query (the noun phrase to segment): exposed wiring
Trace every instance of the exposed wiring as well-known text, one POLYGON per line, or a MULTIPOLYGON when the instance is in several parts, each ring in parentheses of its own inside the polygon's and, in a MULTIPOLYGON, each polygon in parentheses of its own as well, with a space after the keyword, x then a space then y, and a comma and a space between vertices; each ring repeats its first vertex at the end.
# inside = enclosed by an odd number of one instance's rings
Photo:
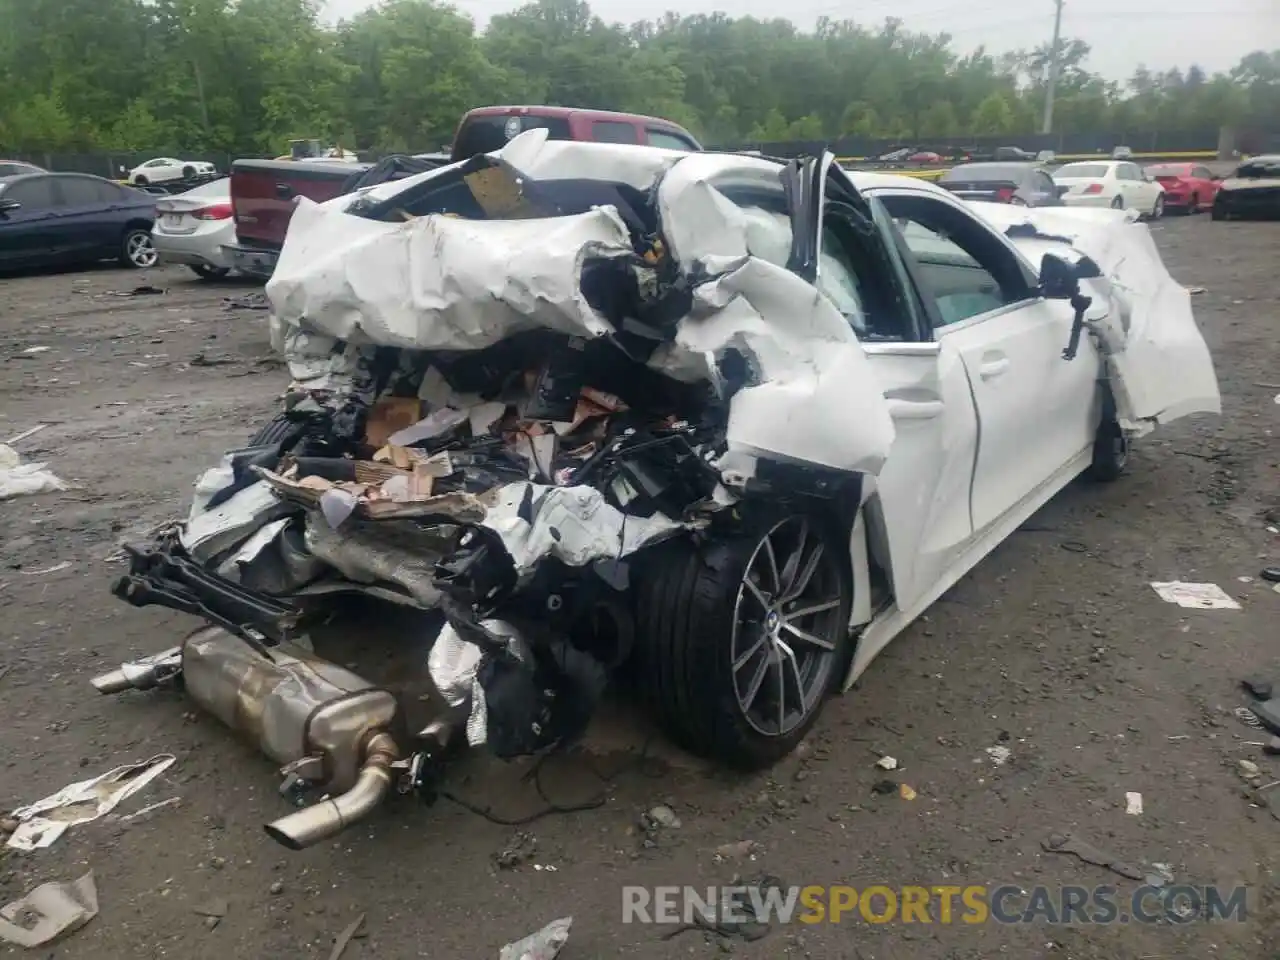
MULTIPOLYGON (((562 804, 549 799, 541 780, 542 771, 546 760, 554 755, 562 754, 562 750, 557 747, 539 756, 530 770, 521 778, 523 783, 532 781, 539 797, 547 806, 523 817, 505 817, 494 813, 491 808, 482 806, 444 790, 440 791, 440 796, 497 825, 514 827, 527 825, 553 814, 570 814, 602 808, 607 801, 607 790, 602 789, 594 798, 575 804, 562 804)), ((585 765, 603 784, 608 785, 630 770, 635 769, 652 778, 664 777, 664 771, 651 772, 646 769, 646 763, 652 759, 648 754, 653 739, 652 735, 645 741, 636 757, 624 762, 619 769, 607 775, 601 772, 588 760, 585 765)))

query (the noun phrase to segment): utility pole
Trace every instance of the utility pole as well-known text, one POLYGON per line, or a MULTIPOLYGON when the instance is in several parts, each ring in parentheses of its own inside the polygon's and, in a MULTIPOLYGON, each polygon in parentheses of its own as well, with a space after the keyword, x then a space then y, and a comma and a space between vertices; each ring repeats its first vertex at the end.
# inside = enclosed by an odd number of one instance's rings
POLYGON ((1065 0, 1054 0, 1056 6, 1053 34, 1050 51, 1047 80, 1047 85, 1042 128, 1042 134, 1051 134, 1052 130, 1055 92, 1059 71, 1061 19, 1065 0))

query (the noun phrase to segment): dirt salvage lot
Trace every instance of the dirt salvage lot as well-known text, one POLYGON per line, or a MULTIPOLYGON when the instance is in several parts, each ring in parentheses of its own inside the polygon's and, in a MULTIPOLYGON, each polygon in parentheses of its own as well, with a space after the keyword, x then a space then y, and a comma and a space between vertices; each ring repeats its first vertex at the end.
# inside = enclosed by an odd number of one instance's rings
MULTIPOLYGON (((94 871, 102 910, 89 926, 38 954, 58 958, 327 958, 338 933, 363 912, 366 931, 344 958, 494 958, 499 947, 566 913, 576 920, 564 958, 716 956, 929 960, 1014 956, 1018 958, 1280 958, 1280 787, 1273 811, 1251 804, 1237 761, 1257 761, 1266 783, 1280 779, 1280 760, 1244 743, 1264 738, 1232 716, 1244 675, 1280 676, 1280 597, 1257 573, 1280 555, 1264 514, 1280 507, 1280 353, 1277 349, 1279 232, 1273 224, 1215 224, 1204 217, 1165 220, 1154 229, 1178 279, 1207 289, 1194 301, 1221 377, 1225 417, 1180 423, 1137 446, 1130 475, 1110 487, 1073 486, 989 557, 887 651, 852 692, 833 703, 803 750, 766 776, 732 778, 661 749, 640 764, 605 746, 548 762, 542 792, 562 806, 590 801, 610 773, 603 806, 506 827, 446 799, 429 808, 400 800, 330 844, 291 854, 267 839, 260 825, 285 811, 272 766, 172 692, 98 697, 87 681, 127 657, 168 647, 194 624, 180 614, 130 608, 110 596, 117 544, 185 510, 195 476, 271 414, 285 374, 269 361, 264 312, 233 308, 223 300, 253 294, 253 286, 201 284, 176 266, 143 275, 114 270, 0 279, 0 441, 46 423, 48 427, 16 445, 26 460, 44 460, 76 489, 0 502, 0 809, 10 809, 120 764, 172 752, 178 763, 118 813, 177 796, 181 801, 138 818, 85 824, 35 856, 0 851, 0 903, 43 883, 94 871), (1060 885, 1137 887, 1107 869, 1041 847, 1050 834, 1069 832, 1134 863, 1167 863, 1180 883, 1251 887, 1246 923, 1126 925, 866 924, 777 927, 756 941, 621 923, 623 885, 721 884, 771 873, 787 884, 1060 885), (1159 600, 1150 581, 1214 581, 1240 600, 1242 611, 1189 611, 1159 600), (680 825, 644 831, 637 820, 657 803, 671 806, 680 825), (872 791, 886 776, 913 787, 916 799, 872 791), (222 897, 228 909, 218 922, 196 910, 222 897), (1125 792, 1142 793, 1144 812, 1126 815, 1125 792), (873 765, 883 752, 902 764, 891 774, 873 765), (985 752, 995 745, 1012 753, 1000 766, 985 752), (167 291, 126 296, 140 282, 167 291)), ((451 776, 452 790, 513 819, 546 806, 522 767, 475 762, 451 776)))

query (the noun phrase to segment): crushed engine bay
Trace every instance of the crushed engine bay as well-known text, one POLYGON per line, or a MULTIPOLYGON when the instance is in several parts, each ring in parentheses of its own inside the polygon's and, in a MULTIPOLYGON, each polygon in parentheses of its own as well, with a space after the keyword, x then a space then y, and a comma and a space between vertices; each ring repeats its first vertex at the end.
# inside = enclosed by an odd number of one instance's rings
POLYGON ((271 836, 294 848, 314 843, 368 812, 391 788, 426 790, 443 746, 464 742, 513 758, 571 741, 582 733, 613 672, 630 658, 636 641, 633 561, 664 540, 732 535, 755 499, 774 503, 830 496, 880 468, 894 436, 892 422, 850 322, 796 272, 789 208, 804 194, 804 165, 731 157, 735 183, 711 185, 727 158, 555 143, 533 130, 492 154, 320 205, 301 200, 268 291, 273 344, 286 357, 293 381, 279 417, 199 479, 189 516, 148 545, 129 547, 130 570, 114 591, 133 605, 160 604, 212 623, 173 649, 96 679, 104 694, 181 679, 188 694, 279 762, 290 788, 316 787, 339 795, 270 825, 271 836), (409 608, 443 611, 445 623, 424 664, 446 710, 423 730, 408 730, 392 694, 316 655, 307 637, 310 619, 353 591, 409 608), (760 197, 760 205, 726 200, 725 189, 760 197))

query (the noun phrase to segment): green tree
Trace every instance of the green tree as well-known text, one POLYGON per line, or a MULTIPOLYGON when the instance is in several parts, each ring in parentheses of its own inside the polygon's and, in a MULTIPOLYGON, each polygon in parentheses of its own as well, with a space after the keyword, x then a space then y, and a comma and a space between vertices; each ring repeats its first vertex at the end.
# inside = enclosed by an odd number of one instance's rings
POLYGON ((992 93, 981 102, 975 110, 970 123, 971 130, 975 133, 985 135, 993 135, 1011 132, 1014 122, 1014 114, 1006 97, 999 93, 992 93))

